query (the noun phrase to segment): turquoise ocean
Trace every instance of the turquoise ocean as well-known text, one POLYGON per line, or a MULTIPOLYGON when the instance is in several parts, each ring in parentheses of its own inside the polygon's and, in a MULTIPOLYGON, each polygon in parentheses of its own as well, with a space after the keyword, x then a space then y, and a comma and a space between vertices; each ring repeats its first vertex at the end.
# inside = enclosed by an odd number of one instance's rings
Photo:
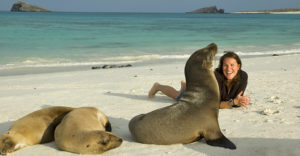
POLYGON ((219 48, 219 56, 225 51, 235 51, 242 57, 260 57, 275 54, 281 55, 288 54, 300 54, 300 14, 196 14, 174 13, 70 13, 62 12, 40 13, 0 12, 0 76, 6 75, 10 73, 18 74, 26 74, 26 69, 30 69, 30 71, 48 71, 44 69, 54 68, 57 70, 76 70, 89 69, 93 66, 100 66, 106 64, 122 64, 143 65, 151 63, 163 63, 169 61, 186 60, 194 51, 203 47, 212 42, 216 43, 219 48))

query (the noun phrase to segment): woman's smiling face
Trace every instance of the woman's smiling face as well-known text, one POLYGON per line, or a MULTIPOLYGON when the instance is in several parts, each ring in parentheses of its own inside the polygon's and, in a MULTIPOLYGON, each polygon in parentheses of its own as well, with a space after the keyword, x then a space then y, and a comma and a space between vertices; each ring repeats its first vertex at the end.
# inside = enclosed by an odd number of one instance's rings
POLYGON ((222 69, 223 67, 223 73, 225 77, 229 80, 232 80, 237 74, 240 68, 240 66, 234 58, 228 57, 226 59, 225 57, 223 64, 222 69))

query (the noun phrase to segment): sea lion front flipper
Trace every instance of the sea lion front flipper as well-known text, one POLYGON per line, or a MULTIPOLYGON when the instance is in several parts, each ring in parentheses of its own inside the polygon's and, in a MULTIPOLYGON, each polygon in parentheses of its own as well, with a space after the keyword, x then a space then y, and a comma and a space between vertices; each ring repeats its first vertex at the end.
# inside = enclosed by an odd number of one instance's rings
POLYGON ((217 146, 231 149, 234 150, 232 149, 236 149, 236 145, 233 143, 228 139, 224 136, 222 136, 222 137, 215 140, 206 140, 206 143, 209 145, 213 146, 217 146))
POLYGON ((105 131, 112 132, 111 123, 108 121, 105 126, 105 131))

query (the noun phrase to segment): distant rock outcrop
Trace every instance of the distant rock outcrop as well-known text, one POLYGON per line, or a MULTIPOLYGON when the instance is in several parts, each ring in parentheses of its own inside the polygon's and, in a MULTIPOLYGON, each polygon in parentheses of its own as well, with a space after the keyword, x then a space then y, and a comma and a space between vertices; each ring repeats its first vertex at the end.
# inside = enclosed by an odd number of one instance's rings
POLYGON ((186 12, 189 13, 224 13, 224 9, 217 9, 217 7, 215 6, 210 6, 212 7, 207 7, 194 10, 190 12, 186 12))
POLYGON ((51 12, 51 11, 46 9, 35 6, 25 3, 21 1, 17 1, 19 2, 14 3, 11 9, 12 12, 51 12))

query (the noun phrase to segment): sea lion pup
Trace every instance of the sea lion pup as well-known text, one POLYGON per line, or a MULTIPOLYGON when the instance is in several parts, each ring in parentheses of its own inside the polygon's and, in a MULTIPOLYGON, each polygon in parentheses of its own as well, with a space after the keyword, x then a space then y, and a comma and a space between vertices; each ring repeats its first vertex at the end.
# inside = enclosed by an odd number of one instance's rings
POLYGON ((70 107, 56 106, 54 107, 50 107, 35 111, 15 121, 8 131, 0 136, 0 154, 5 154, 10 153, 25 147, 28 146, 37 144, 50 142, 54 140, 54 132, 55 128, 65 115, 74 109, 70 107))
POLYGON ((142 114, 135 117, 129 122, 129 128, 132 135, 135 140, 141 143, 152 144, 165 144, 163 145, 180 143, 187 144, 198 140, 203 137, 206 141, 207 144, 214 146, 219 146, 232 149, 236 149, 236 146, 222 134, 219 127, 218 118, 220 98, 218 85, 214 74, 211 69, 214 57, 217 52, 217 45, 211 42, 208 46, 193 53, 188 60, 185 66, 186 90, 180 101, 172 105, 158 109, 146 114, 142 114))
POLYGON ((75 153, 82 154, 99 154, 116 147, 120 146, 122 142, 122 139, 110 133, 111 129, 110 123, 106 115, 96 108, 92 107, 82 107, 74 110, 64 117, 62 121, 57 127, 55 131, 55 141, 58 147, 63 150, 75 153))

